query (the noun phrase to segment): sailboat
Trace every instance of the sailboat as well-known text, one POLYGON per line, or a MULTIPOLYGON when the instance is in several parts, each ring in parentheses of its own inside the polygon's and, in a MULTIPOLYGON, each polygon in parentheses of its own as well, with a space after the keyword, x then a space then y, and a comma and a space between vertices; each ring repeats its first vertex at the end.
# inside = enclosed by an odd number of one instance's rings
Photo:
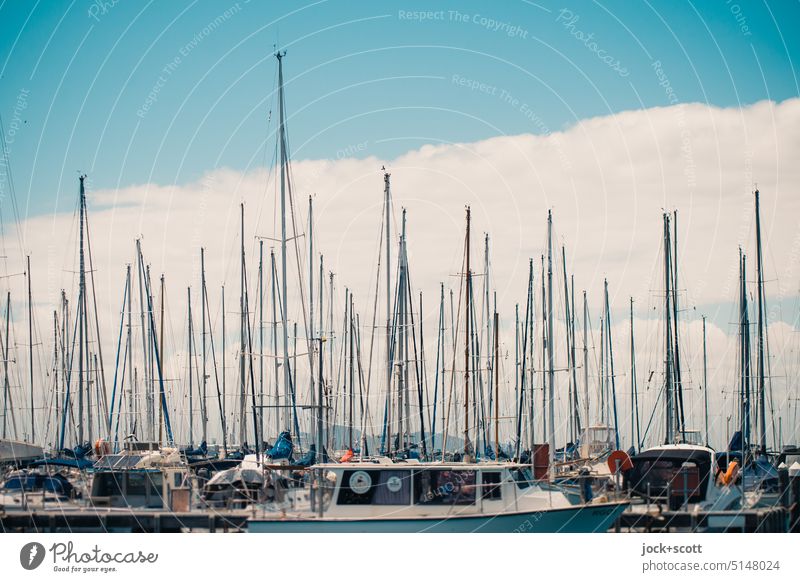
POLYGON ((665 288, 664 315, 664 330, 665 368, 663 393, 665 421, 665 432, 662 444, 647 448, 631 458, 630 468, 624 472, 623 486, 633 495, 646 501, 647 505, 632 505, 631 511, 642 513, 649 511, 651 501, 659 508, 663 505, 672 510, 693 508, 716 511, 734 509, 739 505, 740 495, 730 481, 730 475, 721 479, 715 451, 707 445, 694 443, 694 431, 686 430, 678 334, 677 275, 677 244, 671 241, 673 236, 677 239, 676 214, 673 222, 669 213, 663 213, 664 281, 665 288), (671 231, 671 222, 675 230, 671 231))

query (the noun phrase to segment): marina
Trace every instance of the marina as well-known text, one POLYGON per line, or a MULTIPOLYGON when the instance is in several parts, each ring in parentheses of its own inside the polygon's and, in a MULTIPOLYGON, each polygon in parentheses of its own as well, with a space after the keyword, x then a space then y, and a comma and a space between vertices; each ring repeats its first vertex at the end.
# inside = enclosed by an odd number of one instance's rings
MULTIPOLYGON (((736 175, 747 194, 724 201, 741 215, 736 244, 711 244, 698 215, 712 214, 708 201, 685 204, 667 194, 640 199, 635 171, 628 177, 633 198, 624 204, 649 217, 646 230, 601 217, 593 191, 547 197, 540 173, 554 173, 566 184, 589 155, 557 168, 532 160, 509 200, 495 195, 513 170, 498 150, 509 136, 493 133, 487 146, 422 144, 424 163, 369 154, 355 177, 338 176, 366 147, 339 144, 337 160, 309 160, 303 145, 293 150, 289 129, 308 105, 307 70, 291 68, 308 57, 303 46, 275 43, 258 64, 275 82, 259 79, 259 101, 251 107, 261 132, 249 163, 262 165, 244 178, 218 160, 196 199, 177 197, 178 186, 148 187, 140 208, 185 205, 202 214, 190 236, 177 221, 148 236, 122 237, 113 214, 137 207, 139 199, 121 186, 94 190, 91 171, 61 176, 72 214, 48 257, 32 252, 17 209, 4 215, 2 280, 8 289, 0 302, 0 532, 28 534, 118 533, 387 534, 429 533, 566 534, 798 533, 800 514, 796 274, 774 234, 775 223, 797 209, 776 179, 757 186, 751 167, 736 175), (475 157, 454 169, 440 157, 445 148, 497 157, 487 167, 475 157), (623 249, 611 239, 628 229, 645 242, 623 249), (369 222, 372 235, 342 242, 358 220, 369 222), (226 200, 227 215, 205 206, 214 197, 226 200), (247 182, 258 194, 244 196, 230 184, 247 182), (472 165, 491 183, 472 184, 472 165), (717 262, 735 266, 721 282, 717 262), (449 175, 447 193, 436 181, 438 172, 449 175), (369 193, 348 200, 349 187, 369 193), (604 241, 590 239, 602 222, 604 241), (639 265, 632 284, 627 263, 639 265), (501 206, 506 222, 491 219, 501 206), (507 243, 518 225, 514 249, 507 243)), ((494 98, 497 87, 458 74, 451 76, 453 87, 494 98)), ((238 5, 204 27, 198 43, 244 10, 238 5)), ((178 82, 180 57, 164 69, 158 90, 178 82)), ((577 39, 574 14, 563 8, 555 23, 577 39)), ((160 106, 156 91, 137 112, 141 123, 160 106)), ((3 129, 4 166, 9 169, 12 141, 3 129)), ((555 138, 548 128, 525 146, 555 138)), ((333 107, 320 125, 340 123, 333 107)), ((423 13, 401 11, 409 20, 424 22, 423 13)), ((588 131, 591 120, 558 136, 588 131)), ((158 215, 130 228, 151 229, 158 215)), ((485 17, 461 20, 489 28, 485 17)), ((225 111, 206 114, 226 125, 225 111)), ((317 130, 301 124, 303 140, 317 130)), ((625 73, 618 60, 608 73, 625 73)), ((618 171, 617 159, 600 173, 618 171)), ((506 96, 516 110, 531 110, 506 96)), ((794 106, 770 103, 771 111, 794 106)))

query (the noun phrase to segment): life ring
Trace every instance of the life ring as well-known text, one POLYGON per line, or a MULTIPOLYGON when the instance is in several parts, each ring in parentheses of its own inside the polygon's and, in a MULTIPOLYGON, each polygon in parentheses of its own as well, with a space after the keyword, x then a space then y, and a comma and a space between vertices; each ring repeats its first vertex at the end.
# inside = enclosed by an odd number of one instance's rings
POLYGON ((101 438, 99 438, 95 441, 93 449, 95 454, 98 458, 111 453, 111 448, 110 443, 101 438))
POLYGON ((619 471, 624 473, 633 468, 633 464, 631 458, 625 451, 619 450, 615 450, 608 456, 607 463, 610 471, 613 475, 617 473, 617 464, 619 464, 619 471))

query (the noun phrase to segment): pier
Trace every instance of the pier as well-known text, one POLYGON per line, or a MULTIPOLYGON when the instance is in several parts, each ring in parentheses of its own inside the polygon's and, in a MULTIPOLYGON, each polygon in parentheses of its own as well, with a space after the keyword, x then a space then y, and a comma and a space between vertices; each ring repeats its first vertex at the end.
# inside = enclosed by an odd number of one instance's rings
POLYGON ((113 511, 93 509, 87 509, 83 511, 52 509, 30 511, 14 510, 0 513, 0 531, 5 533, 16 532, 56 533, 75 532, 115 532, 179 533, 188 531, 217 532, 244 532, 246 523, 251 514, 243 511, 211 511, 173 512, 158 510, 133 510, 113 511))

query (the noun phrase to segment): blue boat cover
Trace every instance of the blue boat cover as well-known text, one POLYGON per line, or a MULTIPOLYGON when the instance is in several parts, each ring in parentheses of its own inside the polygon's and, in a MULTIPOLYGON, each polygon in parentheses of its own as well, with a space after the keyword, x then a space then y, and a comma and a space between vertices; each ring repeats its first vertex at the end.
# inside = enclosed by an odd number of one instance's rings
POLYGON ((280 434, 275 444, 266 454, 273 459, 289 459, 291 460, 293 448, 292 444, 291 435, 287 430, 280 433, 280 434))

